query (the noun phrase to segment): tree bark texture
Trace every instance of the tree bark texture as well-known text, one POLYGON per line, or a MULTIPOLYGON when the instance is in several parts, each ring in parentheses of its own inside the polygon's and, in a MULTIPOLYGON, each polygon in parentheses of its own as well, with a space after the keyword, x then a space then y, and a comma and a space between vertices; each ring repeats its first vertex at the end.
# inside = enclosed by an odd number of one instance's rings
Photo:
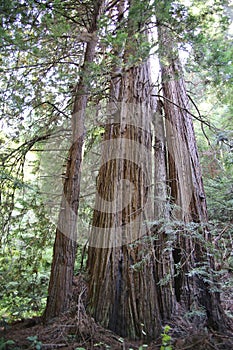
POLYGON ((93 226, 89 244, 88 259, 88 271, 90 276, 88 305, 91 313, 97 321, 124 337, 137 338, 145 337, 152 338, 159 334, 161 326, 157 290, 155 279, 155 265, 154 244, 151 238, 151 232, 147 225, 152 208, 150 191, 151 183, 151 150, 152 146, 151 123, 151 99, 152 90, 149 61, 137 67, 132 67, 121 77, 118 101, 118 110, 111 124, 107 125, 105 135, 102 154, 103 159, 97 182, 97 200, 93 218, 93 226), (108 202, 108 211, 106 206, 108 202))
POLYGON ((211 273, 214 265, 207 248, 206 243, 210 242, 210 235, 207 228, 207 223, 208 219, 205 195, 202 178, 201 167, 199 162, 192 118, 188 112, 189 108, 189 101, 186 90, 184 80, 182 76, 182 70, 172 36, 164 29, 159 29, 160 43, 160 48, 165 54, 170 51, 170 57, 162 61, 162 72, 163 106, 166 122, 166 134, 168 153, 168 173, 167 180, 170 187, 170 197, 171 207, 170 216, 174 226, 175 221, 179 227, 179 222, 184 223, 183 229, 177 229, 173 250, 174 270, 174 281, 175 293, 177 301, 184 305, 186 310, 200 310, 204 308, 208 325, 212 328, 220 330, 223 326, 224 313, 220 304, 220 294, 210 290, 214 287, 214 280, 211 282, 205 282, 205 274, 211 273), (198 224, 198 233, 188 231, 187 226, 191 222, 198 224), (197 271, 202 268, 202 272, 197 271))
POLYGON ((167 147, 165 137, 165 119, 163 114, 162 101, 158 99, 156 112, 153 119, 154 133, 154 166, 153 164, 154 172, 154 219, 156 223, 152 229, 152 231, 155 237, 155 255, 156 259, 155 264, 155 279, 157 286, 159 307, 162 320, 164 321, 170 318, 175 309, 176 303, 175 298, 173 278, 174 274, 174 270, 172 252, 172 245, 167 234, 164 231, 163 227, 170 219, 168 194, 167 177, 167 147))
MULTIPOLYGON (((62 198, 58 221, 54 246, 50 280, 48 292, 47 305, 44 314, 44 318, 46 321, 64 312, 69 308, 72 297, 72 286, 75 260, 76 254, 77 230, 76 226, 79 203, 80 184, 81 174, 82 154, 85 131, 84 120, 85 122, 85 114, 88 98, 88 84, 87 79, 89 67, 89 63, 93 62, 97 40, 93 34, 92 39, 87 42, 83 66, 81 68, 80 79, 75 91, 75 97, 72 114, 72 126, 73 136, 72 145, 69 151, 68 160, 66 171, 62 198)), ((97 22, 100 12, 102 1, 98 0, 95 4, 89 31, 92 35, 97 29, 97 22)))

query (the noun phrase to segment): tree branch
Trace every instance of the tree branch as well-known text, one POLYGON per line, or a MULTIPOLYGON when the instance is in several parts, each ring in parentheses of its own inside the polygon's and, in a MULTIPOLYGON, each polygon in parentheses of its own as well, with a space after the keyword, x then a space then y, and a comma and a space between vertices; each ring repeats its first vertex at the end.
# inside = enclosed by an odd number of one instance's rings
MULTIPOLYGON (((200 119, 202 120, 202 117, 200 112, 196 104, 193 100, 190 95, 187 95, 189 99, 193 105, 197 112, 200 119)), ((211 146, 208 136, 207 136, 203 126, 203 122, 201 122, 201 128, 204 135, 207 140, 209 146, 211 146)), ((208 127, 210 127, 209 125, 208 127)))
POLYGON ((207 121, 203 120, 201 115, 197 116, 192 113, 186 108, 181 106, 169 99, 162 95, 156 94, 152 94, 152 96, 158 97, 163 99, 167 101, 182 110, 183 110, 193 117, 195 119, 199 121, 210 128, 210 129, 214 129, 214 131, 220 131, 220 130, 213 126, 209 123, 207 121))
POLYGON ((57 107, 55 106, 57 105, 55 105, 49 101, 45 101, 43 102, 42 102, 34 107, 35 108, 37 108, 45 104, 49 105, 55 109, 59 114, 61 114, 68 119, 69 117, 69 115, 68 115, 57 107))

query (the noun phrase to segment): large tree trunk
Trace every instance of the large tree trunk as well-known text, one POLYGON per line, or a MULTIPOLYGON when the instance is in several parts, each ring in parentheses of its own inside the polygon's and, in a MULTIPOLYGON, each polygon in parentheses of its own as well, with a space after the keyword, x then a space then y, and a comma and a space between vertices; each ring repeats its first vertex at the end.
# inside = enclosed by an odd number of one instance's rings
POLYGON ((95 32, 97 29, 97 21, 99 16, 102 0, 95 1, 94 10, 92 16, 92 23, 90 24, 89 33, 92 34, 92 39, 87 43, 83 66, 81 68, 80 80, 77 86, 72 115, 72 126, 73 136, 72 145, 69 151, 68 160, 66 171, 62 198, 54 246, 53 257, 46 309, 44 313, 44 319, 47 320, 56 316, 65 311, 69 308, 72 297, 72 286, 75 260, 76 254, 77 228, 76 228, 79 203, 80 185, 81 174, 82 154, 84 138, 84 127, 85 113, 88 97, 88 84, 87 79, 89 67, 89 63, 93 62, 97 42, 95 32))
POLYGON ((207 210, 200 165, 197 150, 192 118, 188 112, 189 108, 189 102, 182 73, 182 70, 172 35, 167 32, 167 29, 159 28, 160 46, 162 57, 166 56, 166 60, 161 58, 162 66, 163 105, 166 121, 166 132, 168 152, 168 181, 170 188, 172 209, 171 207, 171 220, 176 221, 179 229, 173 248, 173 257, 175 266, 174 287, 177 301, 184 305, 186 310, 201 311, 203 307, 209 324, 210 328, 219 329, 224 327, 223 319, 224 315, 221 307, 219 293, 210 290, 214 287, 214 280, 209 276, 210 283, 205 282, 205 277, 213 270, 213 263, 209 257, 206 243, 210 241, 210 237, 207 227, 207 210), (191 222, 197 223, 198 228, 198 232, 194 233, 187 230, 187 224, 191 222), (182 230, 182 222, 184 225, 182 230))
MULTIPOLYGON (((122 74, 119 81, 112 80, 110 95, 111 97, 114 112, 111 122, 106 127, 104 138, 102 154, 102 166, 98 176, 96 206, 93 218, 93 225, 89 245, 88 255, 89 289, 88 303, 90 312, 98 322, 122 336, 133 338, 154 338, 161 332, 161 324, 156 281, 154 244, 148 224, 153 215, 152 205, 151 162, 152 139, 151 126, 153 105, 151 96, 153 92, 149 60, 140 65, 130 68, 122 74)), ((133 15, 128 21, 128 38, 124 55, 124 62, 128 65, 128 60, 135 51, 136 47, 133 37, 135 33, 135 25, 133 15)), ((135 1, 130 1, 129 15, 135 1)))
POLYGON ((93 220, 93 226, 89 244, 88 259, 88 270, 90 278, 88 303, 90 312, 98 322, 121 335, 133 338, 144 337, 152 338, 159 334, 161 328, 157 289, 155 278, 155 261, 154 246, 147 223, 151 216, 152 205, 151 200, 151 143, 152 139, 150 127, 151 121, 151 93, 152 93, 149 62, 146 62, 140 66, 131 68, 121 77, 118 104, 118 112, 112 124, 107 125, 103 144, 102 165, 98 176, 97 189, 98 195, 93 220))
MULTIPOLYGON (((187 111, 188 101, 183 79, 179 76, 181 71, 178 60, 173 57, 174 48, 163 32, 160 31, 160 45, 167 56, 162 58, 163 112, 164 118, 153 119, 156 136, 154 157, 155 169, 153 173, 154 189, 152 180, 152 137, 151 128, 154 109, 153 96, 153 88, 150 77, 150 67, 148 61, 119 73, 117 80, 112 79, 110 92, 112 116, 106 125, 102 148, 101 166, 97 180, 97 195, 89 244, 87 265, 89 277, 88 309, 98 322, 122 336, 133 338, 154 338, 160 334, 162 322, 175 314, 179 303, 184 307, 185 312, 194 307, 198 315, 204 305, 210 327, 220 328, 222 315, 218 294, 210 292, 210 286, 197 271, 192 277, 193 269, 204 268, 208 255, 200 239, 188 235, 187 225, 192 222, 198 223, 204 241, 210 238, 206 229, 207 213, 201 174, 192 121, 187 111), (153 220, 165 223, 165 227, 170 225, 170 233, 161 225, 149 227, 149 222, 153 220), (152 200, 152 192, 156 200, 152 200)), ((137 1, 129 1, 128 40, 125 47, 124 62, 126 67, 135 53, 135 23, 130 16, 131 8, 137 1)), ((212 268, 211 261, 207 265, 212 268)))

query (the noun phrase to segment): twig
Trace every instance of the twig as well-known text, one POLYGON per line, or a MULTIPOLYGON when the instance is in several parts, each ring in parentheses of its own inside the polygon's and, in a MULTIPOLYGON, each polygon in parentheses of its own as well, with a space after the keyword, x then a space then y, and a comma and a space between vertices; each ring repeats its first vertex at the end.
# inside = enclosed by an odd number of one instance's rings
POLYGON ((106 7, 105 11, 107 12, 108 11, 114 7, 118 2, 118 0, 113 1, 112 3, 110 3, 108 7, 106 7))
MULTIPOLYGON (((187 95, 189 99, 195 108, 197 112, 200 119, 202 119, 201 114, 196 104, 193 100, 190 95, 187 95)), ((203 125, 203 122, 201 122, 201 128, 204 135, 207 140, 209 146, 211 146, 209 139, 205 132, 203 125)))
POLYGON ((37 108, 45 104, 49 105, 54 108, 57 112, 61 114, 67 118, 68 118, 68 115, 57 107, 57 106, 49 101, 44 101, 42 102, 36 106, 34 107, 37 108))
POLYGON ((198 341, 190 345, 184 347, 179 350, 185 350, 193 348, 193 347, 202 342, 203 342, 203 339, 199 339, 198 341))
POLYGON ((163 99, 167 101, 180 109, 185 111, 186 112, 194 118, 207 126, 211 129, 218 130, 217 128, 212 126, 206 121, 201 118, 201 115, 200 117, 195 115, 189 111, 186 107, 183 107, 176 103, 166 97, 162 95, 156 94, 151 95, 157 97, 158 97, 163 99))
POLYGON ((224 228, 214 240, 214 244, 215 243, 220 239, 221 239, 222 236, 225 232, 231 225, 232 224, 228 224, 228 225, 224 227, 224 228))
POLYGON ((41 345, 42 349, 53 349, 65 347, 68 345, 66 344, 43 344, 41 345))

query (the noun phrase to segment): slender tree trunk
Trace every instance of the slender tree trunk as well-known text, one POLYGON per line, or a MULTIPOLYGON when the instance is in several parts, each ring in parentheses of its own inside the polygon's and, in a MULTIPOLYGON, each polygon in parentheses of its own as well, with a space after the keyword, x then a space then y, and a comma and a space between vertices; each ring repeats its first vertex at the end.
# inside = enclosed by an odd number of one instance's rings
POLYGON ((56 316, 65 311, 69 308, 72 297, 72 287, 75 259, 76 255, 77 229, 76 227, 79 202, 82 156, 84 137, 84 127, 85 113, 88 97, 88 84, 87 80, 89 65, 93 60, 95 55, 95 50, 97 42, 95 35, 97 28, 97 21, 99 16, 102 0, 97 0, 95 4, 92 16, 92 22, 90 26, 89 31, 93 39, 87 43, 83 66, 81 68, 80 80, 76 88, 72 117, 73 142, 69 152, 63 191, 63 193, 55 239, 51 272, 46 309, 44 315, 44 319, 47 320, 56 316))
POLYGON ((207 226, 208 217, 200 164, 199 162, 195 137, 192 119, 188 112, 189 108, 189 102, 182 73, 182 69, 178 58, 178 54, 174 42, 174 37, 160 27, 159 34, 160 47, 163 59, 166 55, 166 60, 161 59, 162 67, 163 106, 166 119, 166 129, 167 145, 169 153, 168 158, 168 181, 171 191, 171 197, 172 209, 170 214, 172 220, 184 223, 183 231, 178 234, 173 249, 173 255, 175 270, 174 282, 176 298, 178 302, 184 305, 186 310, 197 310, 201 311, 203 307, 208 320, 207 322, 210 327, 219 330, 224 327, 224 314, 220 302, 219 293, 210 290, 214 287, 214 281, 210 282, 205 282, 203 273, 211 273, 213 266, 213 261, 209 258, 206 243, 211 241, 207 226), (199 237, 192 237, 193 233, 188 232, 186 226, 191 222, 199 224, 199 237), (198 268, 205 272, 199 273, 198 268))
POLYGON ((173 281, 174 271, 172 253, 172 246, 169 241, 169 237, 163 228, 169 221, 169 207, 167 183, 167 150, 165 134, 165 124, 162 105, 162 101, 158 100, 156 112, 153 119, 154 131, 154 217, 156 223, 153 228, 152 231, 155 236, 155 255, 156 257, 155 280, 157 284, 159 305, 161 317, 164 321, 170 318, 175 309, 176 303, 174 295, 174 285, 173 281))

